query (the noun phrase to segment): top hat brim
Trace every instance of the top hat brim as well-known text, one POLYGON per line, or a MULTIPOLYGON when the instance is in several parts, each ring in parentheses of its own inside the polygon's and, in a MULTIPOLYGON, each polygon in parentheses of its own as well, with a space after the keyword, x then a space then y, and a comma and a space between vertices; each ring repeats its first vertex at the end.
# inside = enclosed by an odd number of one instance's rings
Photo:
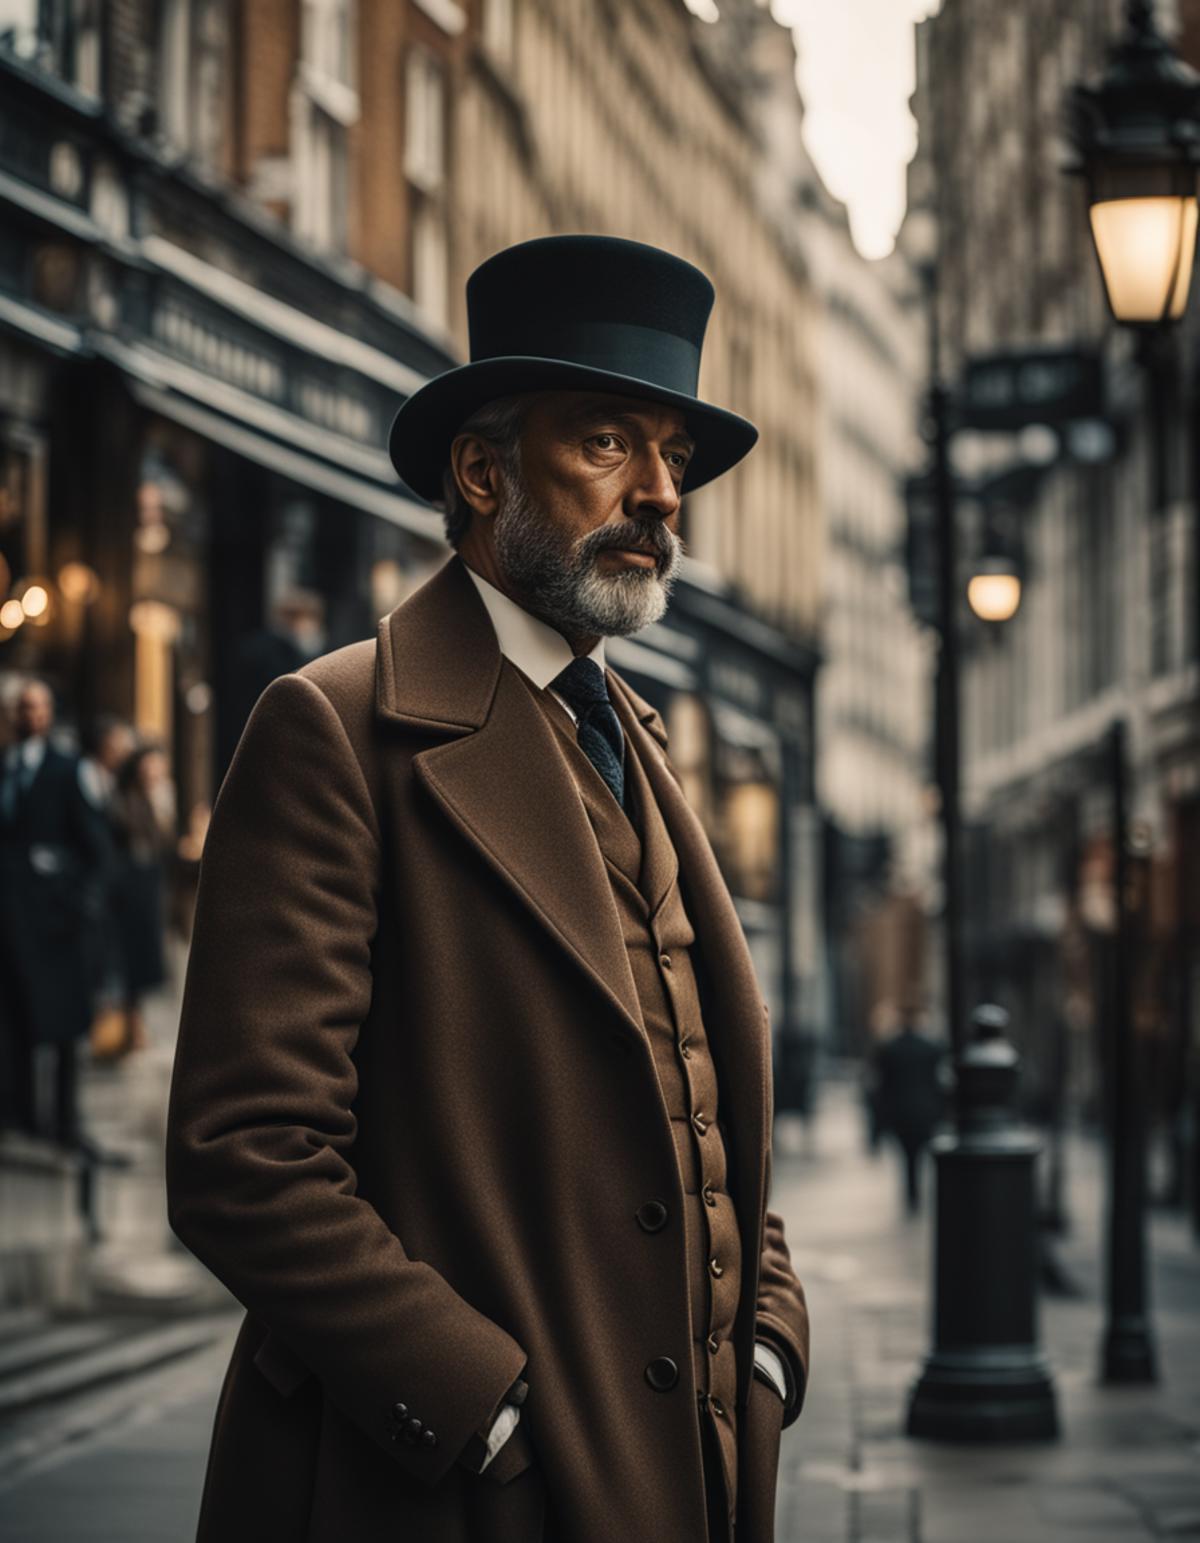
POLYGON ((758 429, 740 415, 641 378, 564 360, 527 356, 507 356, 484 359, 455 368, 432 379, 407 399, 396 414, 389 435, 388 450, 398 474, 413 491, 430 502, 443 498, 442 480, 453 440, 468 417, 490 400, 516 393, 546 390, 592 390, 667 404, 678 408, 696 445, 682 483, 682 492, 692 492, 731 468, 747 454, 758 438, 758 429))

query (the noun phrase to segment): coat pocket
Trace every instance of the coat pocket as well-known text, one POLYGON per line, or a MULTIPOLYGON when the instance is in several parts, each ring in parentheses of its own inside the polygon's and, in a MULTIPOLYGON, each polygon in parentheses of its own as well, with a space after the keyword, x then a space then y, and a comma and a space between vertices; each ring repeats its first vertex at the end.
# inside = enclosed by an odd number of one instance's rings
POLYGON ((254 1364, 265 1378, 284 1398, 290 1397, 312 1374, 310 1370, 287 1346, 274 1331, 268 1330, 253 1358, 254 1364))

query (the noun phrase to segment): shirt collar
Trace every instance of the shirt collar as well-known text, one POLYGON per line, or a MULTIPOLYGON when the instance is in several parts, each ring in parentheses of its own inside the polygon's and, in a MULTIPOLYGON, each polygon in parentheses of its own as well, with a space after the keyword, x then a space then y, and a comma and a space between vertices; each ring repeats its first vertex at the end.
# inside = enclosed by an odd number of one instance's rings
MULTIPOLYGON (((545 688, 575 657, 571 646, 561 633, 530 613, 464 563, 492 619, 501 652, 515 664, 540 688, 545 688)), ((605 670, 604 638, 600 637, 588 656, 605 670)))

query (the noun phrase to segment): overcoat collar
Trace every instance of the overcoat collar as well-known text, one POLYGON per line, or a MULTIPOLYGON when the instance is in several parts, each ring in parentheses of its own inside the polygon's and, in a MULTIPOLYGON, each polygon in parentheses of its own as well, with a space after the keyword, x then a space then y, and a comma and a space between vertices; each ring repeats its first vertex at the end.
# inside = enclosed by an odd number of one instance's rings
MULTIPOLYGON (((459 555, 455 554, 421 587, 379 621, 376 666, 376 709, 384 717, 416 728, 464 731, 482 728, 492 706, 504 660, 489 616, 459 555)), ((663 748, 668 741, 659 712, 626 685, 636 716, 663 748)))

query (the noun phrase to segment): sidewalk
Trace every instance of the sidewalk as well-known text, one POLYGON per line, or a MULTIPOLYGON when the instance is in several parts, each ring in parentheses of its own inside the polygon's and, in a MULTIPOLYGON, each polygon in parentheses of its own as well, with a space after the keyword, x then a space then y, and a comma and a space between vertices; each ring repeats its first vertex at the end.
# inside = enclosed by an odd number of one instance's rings
POLYGON ((1041 1340, 1055 1371, 1061 1432, 1058 1442, 979 1447, 911 1439, 903 1433, 908 1393, 931 1343, 929 1281, 932 1243, 933 1164, 923 1173, 925 1212, 911 1221, 903 1213, 898 1161, 890 1147, 868 1154, 855 1089, 837 1082, 824 1085, 809 1148, 798 1142, 791 1119, 779 1121, 772 1208, 782 1212, 795 1267, 807 1290, 812 1326, 811 1378, 804 1411, 782 1440, 778 1543, 1066 1543, 1200 1537, 1200 1250, 1174 1213, 1151 1212, 1149 1309, 1157 1341, 1161 1382, 1157 1387, 1108 1389, 1095 1382, 1104 1312, 1102 1283, 1104 1180, 1097 1143, 1074 1135, 1067 1150, 1071 1234, 1055 1243, 1056 1257, 1082 1293, 1076 1298, 1040 1296, 1041 1340))
MULTIPOLYGON (((1069 1209, 1074 1230, 1057 1248, 1062 1267, 1082 1288, 1079 1298, 1040 1297, 1042 1340, 1055 1371, 1062 1436, 1057 1442, 978 1448, 910 1439, 903 1432, 907 1394, 930 1343, 927 1285, 932 1239, 928 1213, 911 1220, 903 1213, 899 1167, 890 1148, 868 1155, 854 1089, 834 1081, 822 1087, 810 1151, 787 1118, 778 1122, 772 1206, 783 1214, 794 1263, 806 1289, 812 1322, 812 1367, 804 1412, 783 1436, 776 1543, 1137 1543, 1150 1538, 1200 1538, 1200 1255, 1182 1219, 1151 1212, 1152 1310, 1162 1381, 1151 1389, 1102 1389, 1094 1381, 1104 1314, 1100 1277, 1104 1184, 1096 1143, 1073 1137, 1068 1154, 1069 1209)), ((102 1388, 69 1439, 0 1486, 0 1540, 28 1543, 166 1543, 191 1536, 217 1394, 238 1321, 234 1313, 208 1348, 160 1368, 124 1391, 102 1388)), ((925 1199, 932 1199, 932 1166, 925 1167, 925 1199)))

